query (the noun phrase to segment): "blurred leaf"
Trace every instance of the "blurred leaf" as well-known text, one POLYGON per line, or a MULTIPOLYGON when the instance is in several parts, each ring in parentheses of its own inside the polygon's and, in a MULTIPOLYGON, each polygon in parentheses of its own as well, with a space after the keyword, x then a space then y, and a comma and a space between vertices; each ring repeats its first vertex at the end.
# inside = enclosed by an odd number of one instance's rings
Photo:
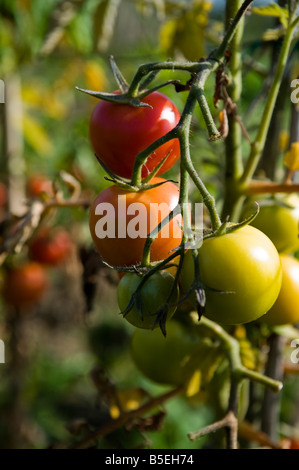
POLYGON ((144 401, 148 396, 147 392, 141 388, 133 388, 131 389, 121 390, 117 390, 115 396, 110 398, 110 414, 113 419, 117 419, 123 412, 127 412, 138 409, 144 401))
POLYGON ((252 8, 252 12, 256 14, 266 16, 275 17, 279 18, 280 21, 284 27, 287 27, 289 14, 288 15, 288 10, 287 8, 283 8, 277 4, 276 3, 272 3, 272 4, 265 6, 264 6, 257 8, 252 8))
POLYGON ((281 326, 276 326, 272 328, 274 332, 289 339, 295 339, 299 338, 299 329, 291 325, 283 325, 281 326))
POLYGON ((186 396, 191 397, 196 394, 211 381, 218 366, 223 360, 224 356, 221 351, 219 345, 209 340, 202 340, 192 353, 192 356, 188 364, 188 368, 191 372, 186 389, 186 396))
POLYGON ((204 0, 194 0, 190 8, 186 8, 178 17, 168 20, 162 27, 160 33, 160 44, 165 53, 171 56, 173 56, 177 50, 188 60, 193 61, 197 61, 205 55, 204 45, 205 35, 205 30, 208 24, 208 17, 212 4, 204 0))
POLYGON ((67 113, 67 109, 65 105, 58 96, 55 96, 55 93, 51 92, 51 90, 43 88, 40 84, 36 84, 32 85, 27 85, 23 86, 22 91, 22 95, 24 102, 28 105, 33 108, 38 109, 43 112, 47 116, 54 118, 59 119, 63 118, 67 113))
POLYGON ((39 155, 44 155, 49 154, 53 151, 53 146, 51 141, 46 131, 40 123, 39 120, 33 117, 26 113, 23 118, 24 134, 25 139, 29 144, 39 155))
POLYGON ((283 28, 279 27, 280 28, 268 29, 263 33, 262 38, 263 41, 276 41, 280 38, 285 34, 285 32, 283 28))
POLYGON ((298 171, 299 169, 299 142, 293 142, 290 149, 285 155, 283 160, 284 164, 289 170, 294 171, 298 171))
POLYGON ((85 62, 84 69, 84 76, 87 89, 105 91, 107 88, 107 81, 105 73, 102 67, 94 60, 90 60, 85 62))
POLYGON ((105 51, 108 47, 112 38, 114 30, 116 18, 118 13, 118 9, 120 5, 120 0, 102 0, 97 7, 94 13, 93 18, 93 22, 94 44, 97 50, 101 51, 105 51))

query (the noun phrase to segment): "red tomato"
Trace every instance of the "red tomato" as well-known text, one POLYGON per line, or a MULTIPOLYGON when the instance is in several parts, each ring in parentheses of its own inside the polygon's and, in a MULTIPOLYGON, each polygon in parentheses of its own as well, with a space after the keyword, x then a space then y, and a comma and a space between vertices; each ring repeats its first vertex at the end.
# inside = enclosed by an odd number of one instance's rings
POLYGON ((10 269, 6 272, 4 277, 3 294, 4 297, 7 302, 17 307, 27 307, 35 304, 43 295, 48 285, 47 273, 44 267, 38 263, 34 262, 29 262, 14 268, 10 269))
POLYGON ((29 246, 30 257, 34 260, 43 264, 54 265, 58 265, 68 257, 70 253, 72 245, 72 240, 69 234, 63 229, 53 230, 45 228, 38 233, 38 234, 31 242, 29 246))
POLYGON ((35 175, 31 177, 30 177, 27 184, 27 188, 28 194, 30 197, 34 197, 39 196, 42 192, 46 193, 53 196, 53 192, 52 183, 46 176, 42 175, 35 175))
MULTIPOLYGON (((118 104, 101 100, 96 106, 90 119, 90 140, 97 158, 105 164, 108 169, 118 176, 130 179, 137 154, 146 149, 148 146, 174 128, 180 120, 180 114, 173 102, 160 92, 154 92, 141 100, 153 107, 143 107, 139 108, 124 104, 118 104)), ((142 170, 142 177, 146 176, 168 155, 167 159, 157 174, 162 174, 172 167, 180 155, 180 148, 178 139, 174 139, 161 146, 149 156, 142 170)))
MULTIPOLYGON (((97 251, 108 264, 115 266, 129 266, 141 263, 145 241, 148 233, 177 206, 179 198, 179 188, 171 182, 166 182, 160 186, 147 190, 136 192, 128 192, 115 185, 107 188, 99 194, 90 207, 89 225, 91 234, 97 251), (161 204, 162 211, 158 211, 156 206, 161 204)), ((151 261, 157 261, 165 259, 169 255, 171 250, 175 248, 180 244, 182 236, 182 218, 180 213, 163 228, 152 244, 151 249, 151 261)), ((155 184, 166 180, 155 178, 151 182, 155 184)))

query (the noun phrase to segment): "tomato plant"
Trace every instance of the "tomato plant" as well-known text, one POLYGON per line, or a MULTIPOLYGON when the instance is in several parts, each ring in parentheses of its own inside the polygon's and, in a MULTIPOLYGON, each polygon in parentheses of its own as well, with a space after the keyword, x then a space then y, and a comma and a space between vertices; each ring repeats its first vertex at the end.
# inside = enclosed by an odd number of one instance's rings
MULTIPOLYGON (((198 252, 198 257, 201 280, 206 287, 206 306, 205 315, 209 318, 223 324, 236 324, 250 322, 265 314, 271 307, 277 298, 281 284, 281 268, 279 255, 275 247, 268 237, 256 228, 250 226, 246 226, 230 233, 205 239, 198 252)), ((188 292, 194 280, 194 267, 192 253, 190 250, 185 257, 181 277, 181 281, 184 291, 188 292)))
MULTIPOLYGON (((158 271, 149 277, 142 286, 134 303, 130 309, 126 312, 124 316, 127 321, 136 327, 140 328, 149 329, 156 328, 159 324, 159 319, 163 323, 175 313, 179 296, 178 286, 174 284, 174 278, 168 271, 158 271), (168 304, 165 311, 164 310, 166 303, 168 304)), ((117 290, 117 297, 120 310, 124 312, 129 305, 132 297, 142 280, 142 276, 134 273, 127 273, 120 281, 117 290)))
POLYGON ((262 205, 258 214, 253 221, 251 225, 257 228, 266 234, 272 241, 277 248, 278 252, 287 254, 294 252, 299 249, 299 198, 297 197, 286 198, 284 204, 275 203, 262 205))
MULTIPOLYGON (((151 107, 136 107, 125 104, 118 104, 101 100, 96 106, 90 119, 90 140, 97 158, 101 160, 107 168, 115 174, 124 178, 130 179, 137 154, 144 150, 157 139, 163 136, 175 127, 179 120, 180 114, 173 102, 161 92, 154 92, 141 100, 151 107)), ((167 156, 166 160, 157 174, 162 174, 172 167, 181 154, 178 139, 173 139, 160 147, 149 156, 142 169, 142 177, 146 176, 167 156)))
POLYGON ((31 261, 9 269, 5 272, 3 286, 3 294, 5 299, 8 303, 20 308, 25 307, 25 308, 33 305, 40 300, 48 285, 48 278, 46 269, 39 263, 31 261))
POLYGON ((138 369, 148 378, 157 383, 166 384, 179 385, 185 383, 191 372, 188 366, 198 344, 198 336, 173 318, 167 324, 167 334, 165 338, 159 329, 152 331, 137 329, 133 334, 131 340, 130 349, 132 357, 138 369))
POLYGON ((30 258, 40 263, 54 266, 59 264, 65 260, 70 254, 73 243, 69 234, 64 228, 52 229, 45 227, 32 239, 29 245, 30 258))
MULTIPOLYGON (((176 185, 159 178, 153 178, 152 184, 163 183, 162 185, 146 190, 142 190, 137 192, 125 190, 116 185, 110 186, 99 194, 91 205, 89 213, 89 224, 91 235, 97 250, 102 257, 108 264, 116 266, 126 266, 135 265, 141 262, 145 242, 148 233, 172 211, 178 203, 179 197, 179 190, 176 185)), ((151 246, 151 261, 159 261, 169 256, 170 251, 179 245, 182 237, 182 219, 180 215, 176 215, 160 232, 151 246)))
POLYGON ((286 324, 296 324, 299 320, 299 261, 293 257, 288 255, 281 255, 282 275, 282 285, 277 299, 272 307, 260 320, 260 321, 272 326, 286 324))

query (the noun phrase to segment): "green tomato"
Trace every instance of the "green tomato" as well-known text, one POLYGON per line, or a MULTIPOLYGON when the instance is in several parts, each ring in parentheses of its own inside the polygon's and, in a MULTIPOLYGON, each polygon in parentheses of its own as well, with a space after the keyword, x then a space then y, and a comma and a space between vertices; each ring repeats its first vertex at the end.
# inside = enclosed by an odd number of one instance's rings
POLYGON ((165 338, 159 328, 152 331, 137 329, 134 333, 131 340, 131 355, 137 367, 144 376, 155 382, 160 384, 177 385, 185 383, 190 374, 189 364, 193 354, 198 344, 198 337, 178 322, 172 319, 167 324, 167 333, 165 338))
MULTIPOLYGON (((206 299, 205 316, 221 324, 240 324, 250 322, 262 316, 271 308, 278 296, 281 285, 282 274, 279 254, 270 239, 262 232, 251 226, 246 226, 231 232, 215 237, 205 239, 198 251, 200 277, 205 286, 206 299)), ((191 250, 186 253, 181 274, 181 283, 184 293, 188 292, 194 280, 194 266, 192 252, 191 250)), ((195 294, 189 298, 194 304, 195 294)))
POLYGON ((270 326, 289 324, 293 325, 299 322, 299 261, 291 256, 287 255, 281 255, 282 273, 282 284, 280 292, 276 301, 273 306, 260 320, 262 322, 270 326))
POLYGON ((285 205, 280 205, 276 203, 269 205, 261 205, 259 213, 252 222, 251 225, 257 228, 267 235, 272 241, 276 247, 279 253, 287 254, 295 252, 299 249, 299 198, 296 196, 291 196, 284 201, 289 207, 285 205))
MULTIPOLYGON (((140 289, 138 297, 141 313, 139 313, 135 301, 129 312, 125 314, 124 318, 130 323, 136 327, 146 329, 152 329, 158 326, 157 317, 157 312, 167 301, 174 284, 174 278, 168 271, 158 271, 149 277, 140 289)), ((132 295, 134 294, 143 277, 134 273, 127 273, 121 279, 117 289, 117 299, 120 310, 124 312, 129 305, 132 295)), ((177 308, 177 304, 179 297, 179 290, 177 285, 172 293, 168 304, 167 319, 171 318, 177 308)))

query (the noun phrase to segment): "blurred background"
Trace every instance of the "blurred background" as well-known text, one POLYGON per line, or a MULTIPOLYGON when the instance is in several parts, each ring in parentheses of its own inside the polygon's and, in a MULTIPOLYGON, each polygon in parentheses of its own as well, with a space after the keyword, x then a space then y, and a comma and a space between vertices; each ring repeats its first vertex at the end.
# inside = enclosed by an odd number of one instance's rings
MULTIPOLYGON (((119 275, 103 265, 93 249, 88 227, 88 202, 110 183, 104 179, 105 174, 93 155, 88 136, 89 119, 97 99, 77 91, 76 87, 101 91, 112 91, 117 87, 109 66, 109 55, 113 57, 129 83, 140 64, 171 59, 197 61, 216 47, 222 37, 225 1, 119 0, 14 0, 0 0, 0 78, 4 84, 4 103, 0 103, 0 195, 1 239, 7 232, 8 213, 20 218, 28 209, 28 204, 40 196, 46 201, 52 190, 52 182, 63 197, 86 202, 53 210, 42 223, 47 226, 66 229, 71 241, 67 256, 58 264, 47 267, 47 288, 41 298, 30 308, 22 308, 0 299, 0 337, 5 343, 5 363, 0 365, 0 448, 43 448, 63 446, 80 436, 84 427, 104 425, 115 411, 109 392, 114 386, 131 391, 130 398, 138 404, 144 397, 143 389, 154 395, 168 390, 149 381, 138 372, 130 357, 129 344, 132 328, 119 316, 115 293, 119 275)), ((206 439, 192 444, 186 437, 187 433, 211 422, 215 417, 215 408, 201 402, 199 412, 193 413, 194 404, 179 396, 166 404, 163 427, 156 423, 146 429, 120 429, 102 439, 98 446, 104 448, 126 448, 151 446, 155 448, 197 448, 205 444, 206 439)), ((244 83, 242 112, 246 110, 250 132, 254 132, 263 103, 257 100, 268 72, 271 56, 268 43, 260 39, 266 30, 273 28, 274 19, 252 15, 247 17, 244 51, 245 64, 252 57, 259 61, 259 67, 244 67, 244 83)), ((191 152, 194 162, 211 193, 220 201, 222 193, 221 181, 224 163, 222 142, 210 143, 198 108, 194 115, 191 152)), ((1 251, 2 269, 0 273, 2 290, 5 270, 26 261, 30 250, 28 243, 19 242, 17 253, 1 251)), ((170 86, 163 90, 182 112, 187 93, 178 93, 170 86)), ((188 75, 179 72, 161 72, 156 80, 179 79, 184 83, 189 79, 188 75)), ((212 105, 214 82, 212 77, 207 83, 207 94, 217 126, 219 110, 212 105)), ((287 133, 290 110, 286 110, 281 130, 287 133)), ((282 418, 288 423, 292 408, 285 405, 282 418)), ((177 180, 178 165, 164 175, 177 180)), ((295 392, 294 377, 287 388, 290 398, 295 392)), ((199 196, 191 186, 192 198, 199 196)), ((248 150, 249 144, 245 140, 243 149, 248 150)))

